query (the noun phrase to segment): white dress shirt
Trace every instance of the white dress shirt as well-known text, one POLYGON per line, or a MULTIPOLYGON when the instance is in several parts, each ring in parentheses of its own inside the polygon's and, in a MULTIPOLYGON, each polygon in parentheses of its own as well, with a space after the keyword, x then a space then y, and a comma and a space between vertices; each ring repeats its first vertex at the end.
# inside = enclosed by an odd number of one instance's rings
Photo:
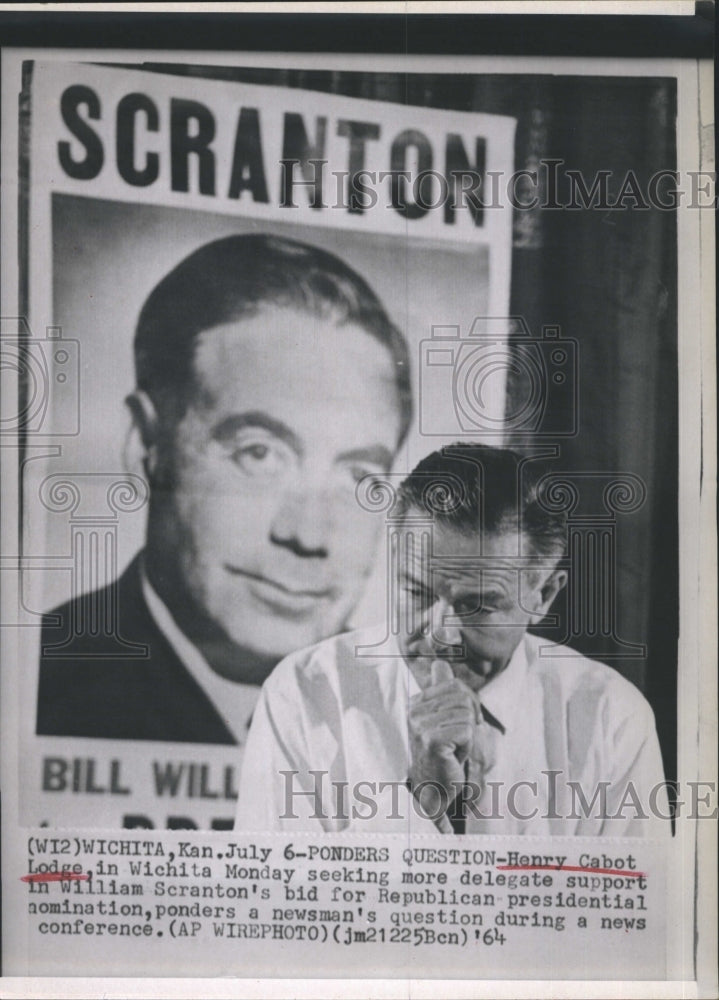
MULTIPOLYGON (((668 834, 668 812, 662 765, 652 710, 638 689, 613 669, 569 649, 526 634, 506 668, 481 689, 480 701, 498 724, 484 729, 492 744, 481 794, 467 815, 466 833, 643 836, 668 834), (605 782, 606 806, 602 809, 601 782, 605 782)), ((420 689, 392 640, 379 657, 355 656, 356 646, 371 647, 383 638, 381 632, 365 630, 338 636, 285 658, 265 683, 254 716, 243 764, 235 830, 337 830, 437 833, 438 825, 420 814, 408 789, 408 699, 420 689)), ((435 817, 441 830, 447 832, 447 817, 435 817)))
POLYGON ((206 695, 234 737, 239 746, 245 746, 251 719, 260 691, 259 686, 246 684, 224 678, 211 668, 197 648, 178 627, 168 609, 150 583, 142 566, 141 571, 142 593, 150 613, 158 627, 173 649, 179 659, 206 695))

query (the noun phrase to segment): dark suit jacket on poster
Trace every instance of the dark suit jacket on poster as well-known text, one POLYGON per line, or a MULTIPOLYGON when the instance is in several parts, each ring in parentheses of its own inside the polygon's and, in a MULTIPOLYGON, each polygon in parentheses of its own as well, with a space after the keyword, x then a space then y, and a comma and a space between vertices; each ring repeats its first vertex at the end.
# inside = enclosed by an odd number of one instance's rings
POLYGON ((221 744, 235 744, 235 739, 202 689, 187 670, 156 624, 142 595, 139 557, 132 562, 120 579, 106 588, 72 599, 43 618, 36 733, 42 735, 221 744))

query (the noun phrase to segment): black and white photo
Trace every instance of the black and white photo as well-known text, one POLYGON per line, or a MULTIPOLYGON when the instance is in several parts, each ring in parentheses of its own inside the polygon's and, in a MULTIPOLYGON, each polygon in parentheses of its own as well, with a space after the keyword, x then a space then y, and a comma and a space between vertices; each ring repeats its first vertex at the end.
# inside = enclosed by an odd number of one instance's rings
POLYGON ((700 59, 388 54, 233 51, 29 48, 2 58, 2 645, 4 970, 13 977, 231 978, 239 987, 263 978, 411 980, 539 989, 566 979, 646 992, 694 982, 708 950, 696 916, 710 905, 700 868, 716 812, 716 768, 704 759, 717 708, 709 629, 714 461, 708 428, 714 397, 710 317, 713 183, 705 65, 700 59))

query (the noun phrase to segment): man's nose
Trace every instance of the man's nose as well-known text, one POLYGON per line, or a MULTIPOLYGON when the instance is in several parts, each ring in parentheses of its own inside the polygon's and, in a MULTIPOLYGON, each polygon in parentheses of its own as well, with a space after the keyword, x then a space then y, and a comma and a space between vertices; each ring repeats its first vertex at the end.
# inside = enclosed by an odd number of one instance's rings
POLYGON ((438 652, 444 647, 449 646, 462 645, 462 632, 458 626, 446 623, 446 618, 454 614, 452 606, 446 599, 440 598, 431 606, 429 639, 438 652))
POLYGON ((328 558, 329 553, 328 546, 331 512, 326 492, 321 489, 308 486, 306 488, 298 487, 286 492, 282 496, 271 523, 270 534, 271 541, 275 544, 287 548, 300 557, 328 558))

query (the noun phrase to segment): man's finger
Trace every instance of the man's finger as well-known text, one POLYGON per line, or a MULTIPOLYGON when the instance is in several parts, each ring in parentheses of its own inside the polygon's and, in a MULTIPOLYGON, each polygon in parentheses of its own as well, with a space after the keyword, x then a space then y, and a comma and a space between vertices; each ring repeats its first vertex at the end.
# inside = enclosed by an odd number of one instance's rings
POLYGON ((449 700, 429 699, 410 706, 408 714, 410 718, 415 719, 423 724, 428 724, 433 727, 438 724, 455 718, 465 720, 475 725, 475 713, 471 704, 468 704, 466 700, 449 700))
POLYGON ((431 686, 435 686, 444 682, 450 681, 454 679, 454 674, 451 666, 446 660, 436 659, 431 662, 431 686))

